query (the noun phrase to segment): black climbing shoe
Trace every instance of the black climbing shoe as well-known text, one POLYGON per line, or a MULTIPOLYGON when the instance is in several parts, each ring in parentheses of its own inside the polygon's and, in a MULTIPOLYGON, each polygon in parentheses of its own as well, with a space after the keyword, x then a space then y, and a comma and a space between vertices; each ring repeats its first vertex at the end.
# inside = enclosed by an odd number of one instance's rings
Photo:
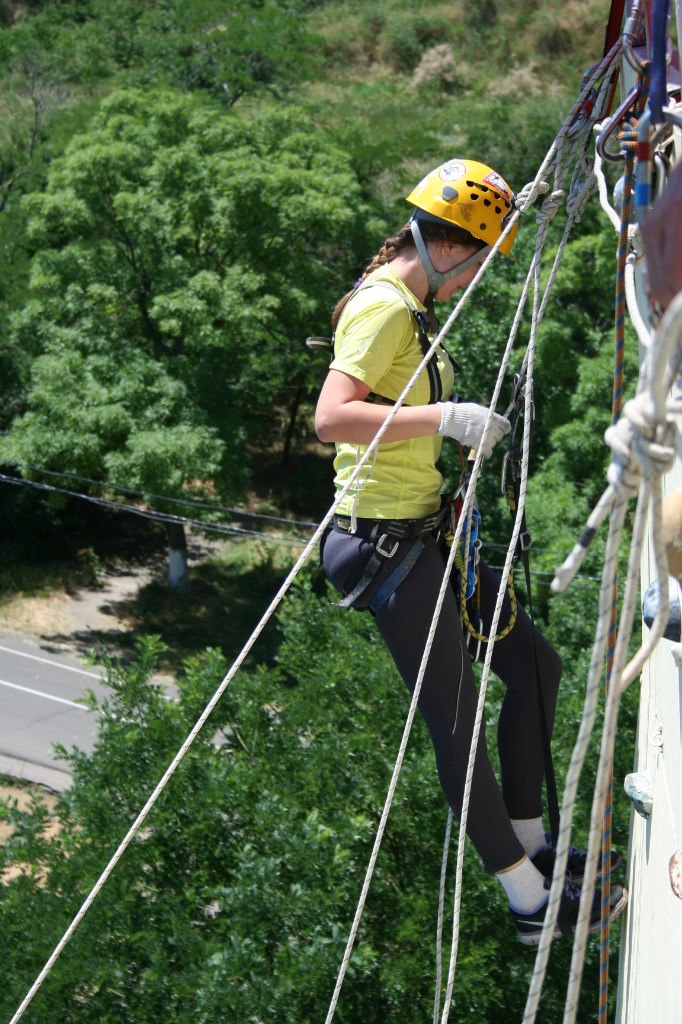
MULTIPOLYGON (((567 877, 561 896, 553 940, 576 931, 581 894, 580 887, 567 877)), ((527 945, 535 945, 539 943, 548 903, 545 903, 540 909, 531 914, 519 912, 510 907, 510 912, 515 924, 519 941, 527 945)), ((609 920, 613 921, 623 910, 626 900, 625 892, 621 886, 614 886, 611 891, 609 920)), ((598 888, 594 893, 588 929, 592 932, 599 930, 601 915, 601 892, 598 888)), ((549 890, 552 882, 547 877, 544 887, 549 890)))
MULTIPOLYGON (((555 854, 551 844, 551 834, 546 832, 546 846, 537 852, 531 859, 536 868, 546 877, 552 879, 555 859, 555 854)), ((584 877, 587 853, 570 845, 566 869, 570 876, 572 881, 578 885, 582 884, 584 877)), ((617 851, 610 850, 611 878, 621 863, 621 858, 617 851)), ((597 865, 597 881, 601 881, 601 857, 599 857, 597 865)))

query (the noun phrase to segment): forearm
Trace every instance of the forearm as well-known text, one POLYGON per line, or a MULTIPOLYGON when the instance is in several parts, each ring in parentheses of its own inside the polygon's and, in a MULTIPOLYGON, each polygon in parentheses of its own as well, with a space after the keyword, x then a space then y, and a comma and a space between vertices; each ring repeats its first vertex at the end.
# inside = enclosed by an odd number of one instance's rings
MULTIPOLYGON (((338 443, 369 444, 393 410, 390 406, 362 401, 351 401, 329 409, 318 407, 315 424, 318 437, 323 441, 333 441, 338 443)), ((411 406, 400 406, 382 439, 383 443, 436 434, 440 424, 440 408, 436 405, 411 406)))

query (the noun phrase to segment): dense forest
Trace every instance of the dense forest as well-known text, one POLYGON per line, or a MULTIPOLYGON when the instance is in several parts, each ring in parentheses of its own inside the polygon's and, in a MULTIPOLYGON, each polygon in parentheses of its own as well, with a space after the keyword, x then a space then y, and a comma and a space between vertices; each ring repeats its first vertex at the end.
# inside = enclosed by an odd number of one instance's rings
MULTIPOLYGON (((85 551, 92 565, 170 548, 173 590, 159 582, 125 658, 104 657, 112 695, 98 710, 98 740, 94 754, 63 750, 75 783, 57 802, 58 831, 46 831, 48 808, 36 795, 29 810, 3 809, 14 830, 0 853, 0 958, 4 966, 0 1011, 9 1019, 212 693, 281 579, 287 558, 263 541, 241 541, 226 574, 187 571, 185 516, 208 529, 235 508, 268 512, 290 523, 318 520, 332 501, 330 450, 315 440, 311 414, 326 362, 303 345, 307 335, 328 336, 330 311, 390 232, 408 218, 404 196, 427 170, 457 153, 480 159, 502 172, 516 190, 531 180, 579 90, 584 71, 600 58, 608 4, 578 0, 460 3, 341 0, 0 0, 0 597, 78 579, 85 551), (171 702, 150 679, 160 664, 176 676, 180 699, 171 702), (241 626, 227 632, 206 610, 220 586, 230 588, 220 614, 241 626), (167 518, 143 519, 113 508, 118 501, 167 518)), ((30 1022, 313 1022, 327 1011, 407 712, 407 695, 368 618, 339 610, 314 565, 305 570, 160 801, 31 1005, 30 1022)), ((552 599, 547 579, 577 536, 603 485, 613 369, 614 234, 594 199, 571 236, 538 339, 529 504, 535 615, 563 657, 565 669, 554 746, 559 782, 565 773, 579 721, 596 614, 599 538, 569 593, 552 599)), ((341 1022, 421 1021, 432 1012, 438 882, 445 811, 426 730, 415 724, 367 907, 336 1014, 341 1022)), ((521 1016, 534 957, 517 943, 502 895, 468 849, 454 1010, 457 1021, 508 1022, 521 1016)), ((498 259, 446 343, 462 367, 458 391, 487 402, 535 242, 533 213, 524 218, 512 260, 498 259)), ((485 542, 503 545, 510 532, 510 515, 499 493, 500 454, 478 488, 485 542)), ((559 1019, 571 944, 557 943, 542 1007, 543 1019, 559 1019)), ((634 739, 633 695, 624 706, 616 775, 630 771, 634 739)), ((597 998, 597 940, 592 940, 579 1019, 594 1019, 597 998)), ((584 841, 590 806, 589 776, 576 811, 577 842, 584 841)), ((629 809, 617 797, 613 841, 624 847, 629 809)), ((488 714, 491 750, 501 694, 493 687, 488 714)), ((635 389, 636 345, 626 358, 626 386, 635 389)), ((459 474, 454 448, 443 456, 445 478, 459 474)))

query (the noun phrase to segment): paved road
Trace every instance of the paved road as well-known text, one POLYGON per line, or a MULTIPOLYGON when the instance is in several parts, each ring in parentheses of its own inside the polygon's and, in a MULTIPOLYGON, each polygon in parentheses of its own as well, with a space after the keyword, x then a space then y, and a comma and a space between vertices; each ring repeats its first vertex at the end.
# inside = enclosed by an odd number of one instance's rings
POLYGON ((75 656, 10 633, 0 631, 0 773, 44 784, 58 790, 65 789, 69 782, 68 768, 63 762, 55 761, 52 755, 52 745, 59 742, 69 748, 74 745, 88 751, 92 749, 95 732, 95 717, 77 702, 89 688, 100 697, 106 692, 100 681, 102 673, 78 660, 75 656))

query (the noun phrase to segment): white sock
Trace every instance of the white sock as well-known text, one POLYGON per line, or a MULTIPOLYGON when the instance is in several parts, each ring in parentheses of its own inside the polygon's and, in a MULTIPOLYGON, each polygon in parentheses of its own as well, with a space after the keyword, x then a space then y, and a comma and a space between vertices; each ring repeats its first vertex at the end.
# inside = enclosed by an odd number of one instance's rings
POLYGON ((496 873, 496 877, 506 892, 510 905, 515 911, 523 913, 533 913, 540 909, 548 900, 548 892, 545 886, 545 878, 537 869, 527 856, 520 863, 505 871, 496 873))
POLYGON ((511 819, 511 825, 516 835, 528 856, 533 857, 538 851, 546 846, 546 839, 544 826, 542 817, 527 819, 511 819))

